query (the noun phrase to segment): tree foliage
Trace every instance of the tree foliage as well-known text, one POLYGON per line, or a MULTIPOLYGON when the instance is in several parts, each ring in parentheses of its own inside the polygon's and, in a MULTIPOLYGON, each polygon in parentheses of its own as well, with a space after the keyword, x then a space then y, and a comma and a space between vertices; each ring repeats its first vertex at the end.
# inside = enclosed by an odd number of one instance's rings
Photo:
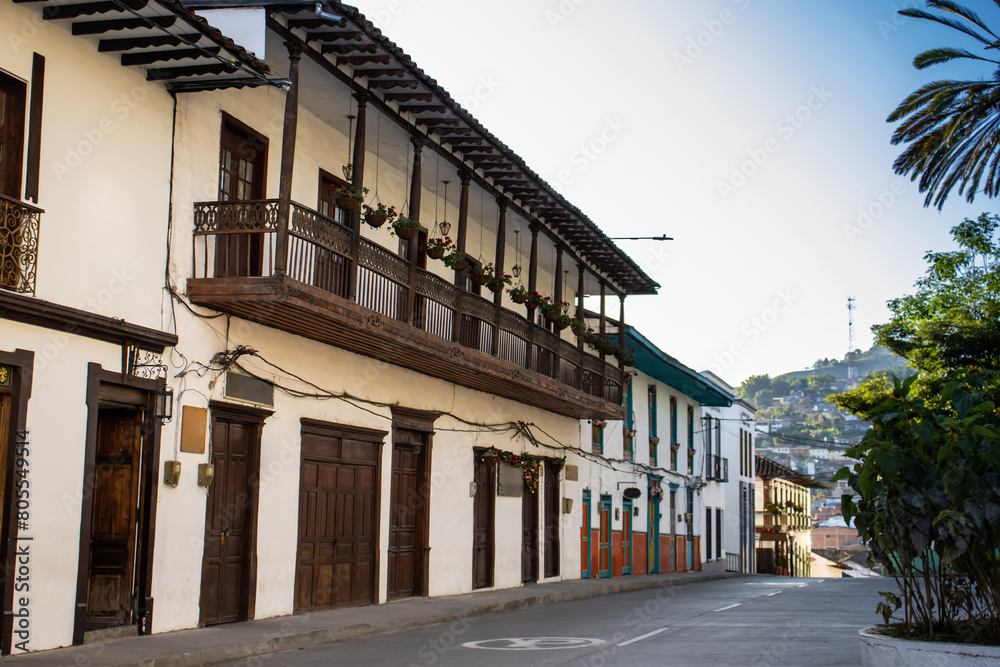
POLYGON ((901 15, 939 23, 962 33, 976 43, 981 52, 974 53, 963 48, 945 47, 934 48, 917 55, 912 65, 920 70, 939 64, 954 61, 972 62, 992 68, 992 76, 981 80, 941 80, 928 83, 909 95, 888 117, 888 122, 901 122, 893 134, 892 143, 907 145, 894 163, 896 173, 918 181, 919 190, 926 193, 925 206, 934 205, 940 210, 951 191, 957 186, 970 203, 979 191, 993 198, 1000 190, 1000 61, 996 56, 1000 38, 975 12, 950 0, 927 0, 927 6, 938 13, 911 8, 900 11, 901 15))
POLYGON ((871 547, 873 557, 897 579, 901 594, 882 593, 886 600, 878 606, 887 622, 902 607, 902 634, 910 637, 1000 645, 1000 570, 997 560, 1000 549, 1000 409, 1000 372, 979 369, 950 371, 933 402, 911 395, 915 376, 902 381, 897 378, 876 405, 868 405, 866 415, 874 424, 861 442, 846 453, 860 462, 851 468, 843 468, 833 479, 845 479, 860 498, 856 503, 848 495, 843 498, 844 517, 855 524, 863 541, 871 547))
POLYGON ((914 368, 937 375, 947 369, 968 365, 1000 370, 1000 247, 996 240, 999 217, 984 213, 975 220, 966 219, 950 231, 959 248, 953 251, 929 252, 925 255, 928 267, 924 276, 917 281, 915 293, 887 302, 893 316, 889 323, 873 327, 876 343, 907 359, 914 368))

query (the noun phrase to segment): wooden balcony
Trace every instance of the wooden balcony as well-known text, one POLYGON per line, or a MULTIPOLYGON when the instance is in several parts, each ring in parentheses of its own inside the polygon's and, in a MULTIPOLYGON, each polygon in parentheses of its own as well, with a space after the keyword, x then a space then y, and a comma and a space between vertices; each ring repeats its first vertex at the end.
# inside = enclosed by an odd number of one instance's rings
POLYGON ((299 204, 291 203, 284 276, 274 268, 279 222, 277 199, 235 202, 204 202, 194 204, 194 275, 186 288, 192 302, 455 383, 576 418, 622 419, 622 370, 582 350, 518 314, 496 306, 493 301, 460 289, 431 272, 414 267, 395 253, 359 235, 343 225, 299 204))
POLYGON ((8 290, 19 293, 34 294, 35 288, 40 217, 44 210, 0 194, 0 289, 8 290))

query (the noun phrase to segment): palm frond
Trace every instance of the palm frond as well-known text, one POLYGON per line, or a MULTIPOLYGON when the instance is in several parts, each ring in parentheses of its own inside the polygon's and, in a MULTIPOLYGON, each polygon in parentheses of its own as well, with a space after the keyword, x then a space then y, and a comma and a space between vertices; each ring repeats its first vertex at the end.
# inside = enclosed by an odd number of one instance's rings
POLYGON ((1000 39, 986 27, 974 21, 971 21, 982 28, 994 38, 993 41, 987 38, 964 23, 945 16, 941 16, 918 9, 903 9, 898 12, 900 15, 932 21, 942 24, 964 33, 976 39, 990 47, 996 39, 1000 39))
POLYGON ((924 52, 915 57, 913 64, 916 69, 924 69, 933 65, 956 59, 968 59, 982 61, 1000 65, 1000 61, 995 60, 978 56, 966 50, 962 49, 947 47, 937 47, 924 52))
MULTIPOLYGON (((960 16, 982 29, 991 35, 996 39, 1000 39, 985 23, 976 13, 969 9, 950 0, 928 0, 928 5, 935 8, 960 16)), ((972 34, 961 28, 957 28, 968 34, 972 34)))

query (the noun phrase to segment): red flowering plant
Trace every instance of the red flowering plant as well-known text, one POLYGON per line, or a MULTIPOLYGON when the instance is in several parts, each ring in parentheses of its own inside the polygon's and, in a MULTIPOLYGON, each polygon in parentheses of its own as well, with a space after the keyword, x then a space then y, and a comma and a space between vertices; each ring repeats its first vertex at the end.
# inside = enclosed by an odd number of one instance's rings
POLYGON ((387 221, 391 223, 394 221, 398 214, 394 206, 387 206, 379 202, 373 206, 366 204, 362 205, 364 221, 372 227, 375 228, 381 227, 387 221))
POLYGON ((547 320, 553 321, 557 320, 562 313, 567 310, 569 304, 563 301, 553 299, 550 297, 544 297, 539 305, 539 308, 547 320))
POLYGON ((527 295, 527 299, 526 304, 528 308, 533 310, 539 307, 539 305, 543 302, 544 298, 541 294, 536 291, 532 291, 527 295))
POLYGON ((457 250, 450 237, 447 236, 442 238, 429 239, 421 245, 429 257, 436 259, 441 259, 447 255, 457 250))
POLYGON ((504 288, 512 283, 512 276, 508 274, 504 274, 500 269, 495 269, 492 275, 488 276, 485 285, 489 290, 495 293, 501 292, 504 288))

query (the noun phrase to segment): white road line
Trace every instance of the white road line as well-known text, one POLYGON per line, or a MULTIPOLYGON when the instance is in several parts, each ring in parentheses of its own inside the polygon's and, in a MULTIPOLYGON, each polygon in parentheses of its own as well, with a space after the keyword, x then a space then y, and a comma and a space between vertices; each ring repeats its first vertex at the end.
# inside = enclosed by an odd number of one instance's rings
POLYGON ((718 609, 712 611, 716 612, 719 612, 727 610, 741 605, 741 603, 737 603, 718 609))
POLYGON ((797 586, 800 588, 805 587, 806 587, 810 584, 801 584, 797 586))
POLYGON ((664 627, 640 636, 618 644, 618 646, 626 646, 640 641, 660 633, 669 628, 664 627))
POLYGON ((775 596, 782 593, 784 591, 778 591, 765 595, 769 597, 771 596, 775 596))

